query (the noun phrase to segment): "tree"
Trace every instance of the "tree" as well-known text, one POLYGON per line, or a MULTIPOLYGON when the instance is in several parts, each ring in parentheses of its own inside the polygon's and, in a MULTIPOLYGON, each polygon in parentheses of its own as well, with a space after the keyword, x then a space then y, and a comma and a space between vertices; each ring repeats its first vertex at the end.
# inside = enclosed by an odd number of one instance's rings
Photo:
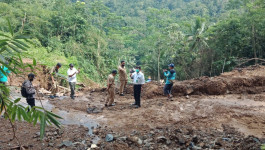
MULTIPOLYGON (((36 125, 37 121, 40 120, 40 135, 43 139, 45 132, 45 128, 46 124, 54 125, 60 128, 60 123, 55 119, 62 119, 61 117, 54 114, 46 110, 42 107, 38 107, 36 106, 28 111, 30 107, 25 107, 18 103, 20 100, 20 98, 16 99, 15 100, 9 97, 9 90, 7 86, 1 83, 0 88, 0 116, 3 112, 5 119, 9 120, 13 130, 13 139, 16 139, 20 147, 22 146, 15 134, 15 128, 14 123, 16 118, 20 121, 23 120, 36 125)), ((0 63, 1 64, 11 70, 13 73, 18 74, 20 69, 24 70, 28 67, 33 68, 36 64, 36 60, 33 60, 33 65, 27 66, 23 65, 22 59, 20 55, 22 51, 26 51, 29 47, 30 41, 28 36, 22 34, 14 33, 13 28, 12 29, 9 19, 8 22, 9 30, 10 34, 0 32, 0 56, 4 59, 0 63), (4 63, 8 59, 9 64, 4 63)), ((0 70, 3 74, 6 74, 1 67, 0 70)))

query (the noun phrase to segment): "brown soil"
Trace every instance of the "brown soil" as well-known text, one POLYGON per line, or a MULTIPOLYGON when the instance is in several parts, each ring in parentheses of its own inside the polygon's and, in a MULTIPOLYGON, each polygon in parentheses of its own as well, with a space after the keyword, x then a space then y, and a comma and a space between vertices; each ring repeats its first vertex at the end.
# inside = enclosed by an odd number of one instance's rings
MULTIPOLYGON (((241 69, 237 69, 231 72, 227 73, 223 73, 222 75, 215 77, 202 77, 184 81, 176 81, 172 89, 172 93, 174 96, 195 95, 202 95, 200 94, 209 95, 213 95, 236 94, 244 93, 253 94, 257 94, 265 92, 265 66, 252 66, 250 67, 241 69)), ((155 82, 145 84, 142 96, 146 98, 152 98, 158 96, 163 96, 163 86, 155 82)), ((129 86, 127 92, 129 93, 133 93, 133 89, 132 86, 129 86)))
MULTIPOLYGON (((104 103, 107 95, 105 89, 95 89, 91 91, 84 91, 74 100, 67 98, 61 100, 55 99, 50 101, 56 108, 78 114, 86 114, 84 120, 91 119, 100 124, 100 128, 94 129, 94 134, 101 138, 97 145, 102 149, 120 150, 135 149, 185 149, 244 149, 260 149, 261 144, 265 144, 265 106, 264 79, 265 66, 256 66, 223 74, 220 76, 211 78, 207 77, 203 77, 187 81, 177 82, 174 85, 173 92, 174 98, 169 102, 163 95, 163 86, 155 83, 149 83, 145 85, 142 97, 142 107, 138 109, 133 108, 130 104, 134 102, 132 94, 132 87, 128 86, 126 96, 122 96, 116 95, 115 101, 117 106, 109 107, 104 107, 104 103), (97 108, 104 111, 94 114, 87 114, 86 110, 89 107, 97 108), (113 142, 106 142, 105 139, 106 134, 112 134, 114 138, 113 142)), ((58 139, 59 143, 68 138, 73 141, 83 141, 80 139, 89 139, 89 136, 81 136, 84 130, 70 126, 65 126, 67 132, 58 139), (77 133, 81 134, 78 137, 77 133)), ((23 138, 23 133, 26 131, 28 135, 32 136, 39 130, 24 123, 22 123, 21 129, 17 131, 20 138, 23 138)), ((30 149, 38 149, 38 147, 49 149, 54 149, 47 146, 47 142, 42 146, 42 142, 36 140, 32 140, 33 145, 30 149)), ((0 127, 0 132, 7 135, 12 133, 6 131, 7 127, 0 127)), ((64 149, 80 149, 76 146, 72 145, 64 149)), ((8 121, 1 121, 0 126, 7 126, 8 121)), ((88 140, 83 149, 87 149, 90 145, 88 140)), ((8 147, 8 142, 2 142, 1 146, 8 147)), ((0 141, 4 140, 0 136, 0 141)), ((14 142, 11 146, 15 146, 14 142)))

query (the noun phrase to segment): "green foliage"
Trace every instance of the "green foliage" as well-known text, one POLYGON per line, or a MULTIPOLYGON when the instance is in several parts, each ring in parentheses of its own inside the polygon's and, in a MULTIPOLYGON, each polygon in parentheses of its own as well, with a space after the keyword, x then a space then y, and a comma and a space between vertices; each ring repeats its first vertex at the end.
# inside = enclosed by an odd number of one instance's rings
MULTIPOLYGON (((48 111, 41 107, 35 107, 28 111, 30 109, 27 107, 25 107, 19 104, 20 98, 14 100, 9 97, 9 90, 6 85, 0 83, 0 115, 4 114, 4 117, 12 122, 16 120, 22 121, 23 120, 35 125, 39 119, 40 125, 40 135, 43 139, 46 124, 55 125, 60 128, 60 123, 55 119, 62 119, 62 118, 48 111)), ((22 51, 26 51, 30 46, 28 45, 32 44, 28 36, 22 34, 14 33, 14 31, 9 20, 8 21, 8 26, 10 35, 4 33, 0 33, 0 46, 1 52, 0 50, 0 55, 3 59, 0 64, 10 69, 13 73, 18 74, 21 72, 18 70, 26 70, 28 67, 32 69, 37 65, 36 59, 33 59, 33 65, 23 65, 22 59, 20 55, 22 51), (8 59, 9 64, 7 64, 5 59, 8 59)), ((5 73, 2 69, 0 70, 5 73)))
MULTIPOLYGON (((230 71, 236 64, 238 58, 264 58, 264 40, 265 35, 264 20, 264 1, 260 0, 231 0, 227 1, 219 0, 149 0, 142 1, 138 0, 95 0, 91 1, 87 0, 78 1, 72 0, 33 0, 35 1, 24 0, 20 1, 5 1, 1 2, 0 11, 2 15, 11 18, 12 25, 15 26, 15 31, 24 31, 29 33, 39 41, 39 45, 34 47, 29 53, 31 58, 37 57, 42 62, 49 66, 53 66, 60 61, 64 64, 74 63, 81 67, 83 72, 80 76, 83 82, 88 78, 99 83, 104 83, 108 74, 112 69, 116 69, 120 60, 124 60, 128 62, 127 68, 131 68, 136 65, 142 65, 147 76, 151 76, 155 79, 159 79, 162 72, 161 69, 166 67, 170 63, 175 63, 178 76, 180 80, 206 75, 211 76, 218 75, 223 71, 230 71)), ((8 32, 8 29, 3 27, 4 20, 0 19, 0 25, 3 31, 8 32)), ((63 67, 61 72, 66 72, 67 67, 63 67)), ((246 65, 258 63, 252 61, 246 65)))

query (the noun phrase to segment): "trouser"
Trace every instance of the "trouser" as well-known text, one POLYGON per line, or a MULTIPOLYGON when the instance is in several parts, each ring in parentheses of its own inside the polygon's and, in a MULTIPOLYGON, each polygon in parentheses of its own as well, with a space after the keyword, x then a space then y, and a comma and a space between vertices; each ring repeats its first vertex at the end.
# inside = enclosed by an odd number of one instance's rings
POLYGON ((75 88, 76 82, 69 82, 70 88, 71 89, 71 93, 70 97, 73 98, 74 98, 75 92, 75 88))
POLYGON ((135 104, 139 106, 141 106, 140 101, 141 93, 141 89, 142 85, 134 85, 134 92, 135 104))
POLYGON ((164 89, 164 94, 167 95, 171 94, 171 92, 173 84, 165 84, 164 89))
POLYGON ((52 91, 52 95, 56 95, 54 94, 58 93, 58 82, 56 80, 53 84, 52 82, 52 89, 51 93, 52 91))
POLYGON ((27 98, 26 100, 29 106, 30 104, 31 108, 35 106, 35 98, 27 98))
POLYGON ((127 81, 125 80, 121 80, 120 83, 120 90, 119 94, 123 94, 125 86, 126 86, 127 81))
POLYGON ((115 93, 115 89, 116 88, 112 87, 108 89, 108 94, 105 104, 110 105, 112 105, 114 103, 115 93))

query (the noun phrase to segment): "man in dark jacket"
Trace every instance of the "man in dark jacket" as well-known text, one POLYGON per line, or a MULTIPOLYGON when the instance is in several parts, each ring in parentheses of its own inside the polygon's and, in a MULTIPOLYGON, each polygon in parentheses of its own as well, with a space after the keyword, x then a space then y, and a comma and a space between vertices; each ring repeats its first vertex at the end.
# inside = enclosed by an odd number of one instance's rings
POLYGON ((29 106, 30 105, 32 107, 36 106, 35 105, 35 95, 36 91, 32 83, 35 77, 36 76, 32 73, 31 72, 28 76, 28 80, 25 80, 22 85, 26 90, 27 95, 26 99, 29 106))

